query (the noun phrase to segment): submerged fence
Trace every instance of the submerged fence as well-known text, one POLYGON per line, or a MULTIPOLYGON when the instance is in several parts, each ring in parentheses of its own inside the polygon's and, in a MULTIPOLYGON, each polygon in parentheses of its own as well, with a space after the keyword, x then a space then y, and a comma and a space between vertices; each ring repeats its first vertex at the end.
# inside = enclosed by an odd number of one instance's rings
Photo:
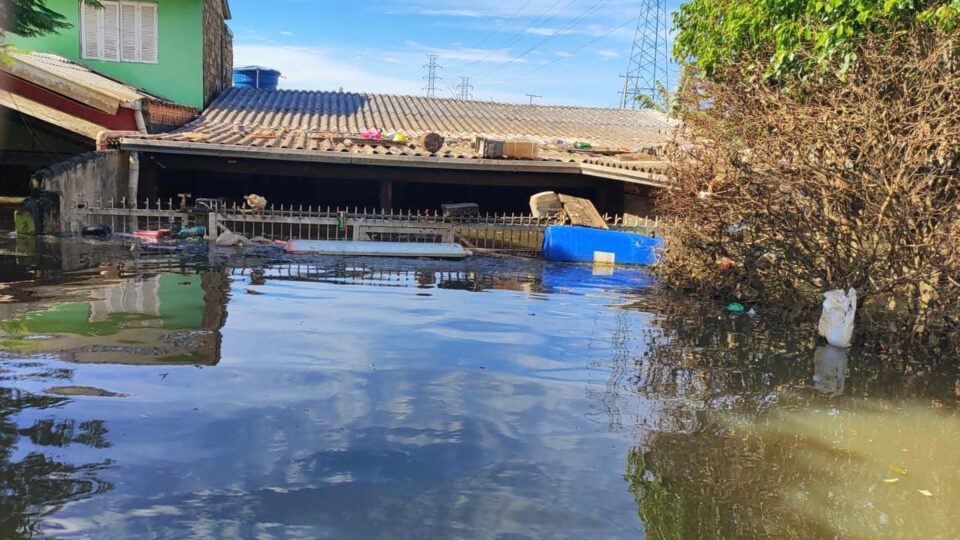
MULTIPOLYGON (((235 204, 226 204, 218 200, 198 199, 189 206, 185 200, 145 200, 135 205, 128 204, 126 200, 77 203, 74 210, 83 227, 107 226, 115 233, 166 229, 174 231, 200 226, 205 227, 207 238, 214 238, 222 232, 228 230, 252 239, 259 237, 269 240, 333 240, 450 243, 456 242, 472 250, 532 253, 540 252, 546 227, 562 223, 557 217, 535 217, 531 215, 498 213, 461 216, 451 216, 436 212, 380 210, 355 207, 316 207, 308 205, 276 205, 257 211, 235 204)), ((652 234, 660 224, 654 219, 632 216, 603 216, 611 229, 652 234)))

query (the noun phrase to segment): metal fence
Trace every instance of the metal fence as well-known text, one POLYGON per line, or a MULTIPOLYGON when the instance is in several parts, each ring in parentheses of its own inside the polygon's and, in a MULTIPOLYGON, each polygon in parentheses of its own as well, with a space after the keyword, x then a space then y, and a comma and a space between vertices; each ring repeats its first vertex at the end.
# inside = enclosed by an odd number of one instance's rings
MULTIPOLYGON (((210 239, 228 230, 252 239, 258 237, 270 240, 333 240, 450 243, 457 242, 471 250, 525 253, 540 252, 546 227, 561 223, 556 217, 535 217, 531 215, 498 213, 464 216, 446 216, 439 212, 388 211, 355 207, 316 207, 308 205, 272 205, 258 212, 237 204, 226 204, 216 200, 198 199, 189 207, 185 201, 168 200, 145 200, 135 205, 128 204, 126 200, 75 204, 72 208, 81 226, 108 226, 115 232, 168 229, 174 231, 198 226, 204 227, 210 239)), ((611 229, 652 234, 660 224, 654 219, 631 216, 603 216, 611 229)))

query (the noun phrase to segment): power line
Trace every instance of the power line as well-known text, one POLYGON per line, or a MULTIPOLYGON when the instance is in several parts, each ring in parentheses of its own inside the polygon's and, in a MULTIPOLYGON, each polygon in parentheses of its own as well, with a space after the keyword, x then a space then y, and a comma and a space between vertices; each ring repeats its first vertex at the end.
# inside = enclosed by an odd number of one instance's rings
POLYGON ((481 40, 472 46, 472 48, 478 47, 487 41, 491 37, 497 33, 507 25, 510 22, 514 19, 528 6, 534 1, 532 0, 527 0, 524 4, 519 7, 509 18, 505 20, 495 29, 488 34, 481 40))
POLYGON ((633 19, 627 19, 624 23, 589 41, 583 45, 569 53, 569 56, 559 57, 545 64, 540 65, 533 69, 502 82, 509 83, 528 76, 550 66, 568 59, 574 56, 581 51, 607 37, 617 31, 632 23, 633 19))
MULTIPOLYGON (((563 0, 554 0, 554 2, 542 13, 535 18, 532 22, 509 38, 495 49, 493 49, 483 57, 474 60, 462 67, 461 71, 486 60, 492 56, 498 51, 503 49, 514 42, 520 37, 533 28, 536 24, 545 24, 555 18, 557 14, 555 14, 541 22, 539 21, 556 6, 563 0)), ((571 0, 563 9, 570 7, 576 0, 571 0)))
POLYGON ((668 70, 669 64, 667 48, 667 15, 666 0, 644 0, 644 9, 638 19, 636 32, 626 75, 624 75, 624 87, 622 93, 621 108, 634 108, 646 106, 637 100, 641 96, 646 96, 655 101, 659 101, 657 87, 659 82, 669 90, 668 70))
POLYGON ((442 80, 443 79, 437 76, 437 68, 442 69, 442 67, 437 64, 438 55, 430 54, 428 56, 429 62, 423 66, 427 70, 427 74, 423 78, 427 81, 427 85, 424 89, 429 97, 433 98, 436 97, 436 83, 438 79, 442 80))
POLYGON ((497 71, 523 57, 549 42, 585 18, 597 12, 607 4, 613 0, 599 0, 562 28, 558 30, 535 45, 526 50, 512 59, 482 74, 477 78, 483 78, 497 71))

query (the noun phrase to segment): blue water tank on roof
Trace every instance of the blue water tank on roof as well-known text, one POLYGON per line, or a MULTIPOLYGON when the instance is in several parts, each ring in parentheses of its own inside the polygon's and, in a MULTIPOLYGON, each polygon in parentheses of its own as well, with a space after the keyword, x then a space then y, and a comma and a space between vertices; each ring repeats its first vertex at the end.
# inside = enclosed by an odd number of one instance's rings
POLYGON ((253 88, 265 90, 277 90, 279 81, 281 74, 278 70, 258 66, 234 67, 233 74, 233 83, 234 87, 243 88, 253 88))

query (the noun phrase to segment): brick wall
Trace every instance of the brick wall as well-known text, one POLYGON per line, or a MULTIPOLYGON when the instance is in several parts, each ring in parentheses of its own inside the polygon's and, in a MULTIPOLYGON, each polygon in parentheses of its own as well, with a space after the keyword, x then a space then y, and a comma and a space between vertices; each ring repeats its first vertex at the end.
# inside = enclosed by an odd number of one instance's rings
POLYGON ((203 81, 204 103, 206 107, 223 90, 231 85, 233 61, 233 36, 226 24, 222 0, 204 0, 203 7, 204 33, 204 76, 203 81))

